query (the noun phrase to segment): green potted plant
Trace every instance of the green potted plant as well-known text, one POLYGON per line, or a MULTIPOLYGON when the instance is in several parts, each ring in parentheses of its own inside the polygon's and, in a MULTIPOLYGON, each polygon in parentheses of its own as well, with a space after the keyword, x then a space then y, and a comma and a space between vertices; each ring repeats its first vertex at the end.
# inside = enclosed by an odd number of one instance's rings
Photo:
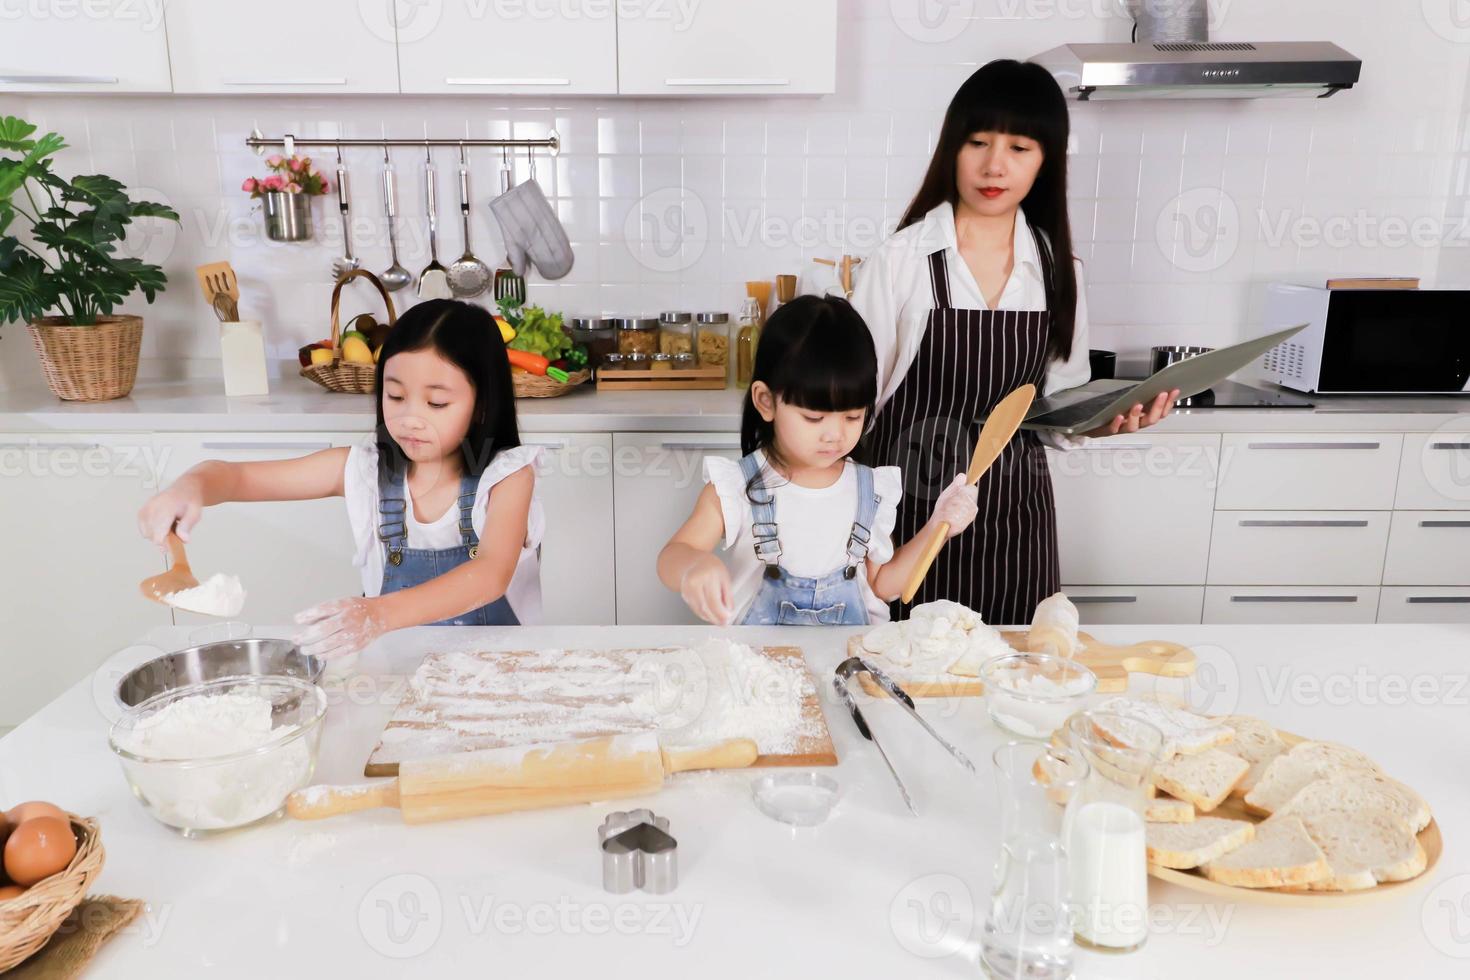
POLYGON ((61 399, 93 401, 123 397, 131 391, 137 370, 143 320, 138 315, 114 315, 112 311, 138 289, 150 304, 167 282, 161 267, 116 252, 132 219, 148 217, 179 221, 178 213, 162 204, 130 200, 120 182, 103 175, 79 175, 67 181, 52 171, 51 158, 67 144, 55 132, 33 139, 36 126, 8 115, 0 123, 0 189, 0 323, 26 321, 50 389, 61 399), (17 216, 26 219, 30 228, 24 239, 11 230, 17 216))

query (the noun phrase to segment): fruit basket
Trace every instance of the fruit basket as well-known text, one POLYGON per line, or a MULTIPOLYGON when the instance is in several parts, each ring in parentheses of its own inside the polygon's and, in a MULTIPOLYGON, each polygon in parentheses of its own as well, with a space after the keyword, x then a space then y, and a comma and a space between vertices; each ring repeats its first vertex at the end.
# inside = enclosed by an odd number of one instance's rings
POLYGON ((331 309, 331 335, 327 346, 315 345, 302 349, 301 356, 311 362, 303 364, 300 375, 333 392, 346 393, 371 394, 374 390, 377 370, 375 352, 381 348, 381 340, 371 346, 365 344, 370 360, 346 360, 340 321, 340 299, 343 286, 353 278, 365 278, 377 289, 384 301, 387 318, 383 333, 392 328, 398 318, 391 297, 377 276, 366 270, 359 269, 348 272, 337 281, 332 294, 331 309), (323 352, 328 353, 330 359, 322 357, 323 352))

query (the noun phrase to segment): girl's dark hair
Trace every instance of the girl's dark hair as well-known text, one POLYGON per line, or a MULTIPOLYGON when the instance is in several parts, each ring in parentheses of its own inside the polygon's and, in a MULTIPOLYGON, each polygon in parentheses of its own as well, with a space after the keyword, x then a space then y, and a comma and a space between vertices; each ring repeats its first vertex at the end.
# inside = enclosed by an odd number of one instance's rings
MULTIPOLYGON (((777 400, 812 411, 835 412, 865 409, 871 422, 877 396, 877 360, 872 337, 863 319, 846 300, 834 297, 799 296, 773 313, 760 335, 751 381, 765 383, 777 400)), ((762 418, 755 407, 752 395, 747 391, 743 404, 741 431, 741 454, 748 455, 759 449, 771 456, 774 448, 774 426, 762 418)))
POLYGON ((997 59, 976 70, 960 87, 947 108, 937 145, 922 183, 898 227, 903 228, 921 221, 930 210, 944 202, 957 202, 957 156, 973 133, 987 131, 1027 137, 1041 143, 1043 162, 1023 206, 1037 243, 1050 318, 1048 350, 1052 358, 1065 359, 1070 353, 1074 336, 1077 287, 1066 195, 1066 171, 1069 118, 1065 97, 1052 75, 1038 64, 997 59))
POLYGON ((411 307, 389 331, 381 349, 376 369, 376 432, 380 470, 391 476, 407 468, 402 451, 387 431, 383 411, 384 371, 391 358, 399 353, 431 349, 460 369, 473 387, 475 402, 468 430, 461 448, 467 474, 478 477, 499 452, 520 445, 510 368, 503 339, 492 314, 483 307, 455 300, 435 299, 411 307))

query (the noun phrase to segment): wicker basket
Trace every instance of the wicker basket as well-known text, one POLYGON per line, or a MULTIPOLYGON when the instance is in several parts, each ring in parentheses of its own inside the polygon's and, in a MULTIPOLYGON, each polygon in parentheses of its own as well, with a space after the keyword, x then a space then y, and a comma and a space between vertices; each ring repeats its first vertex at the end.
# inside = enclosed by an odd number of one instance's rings
POLYGON ((590 371, 585 370, 569 373, 568 382, 560 383, 548 377, 513 368, 512 375, 515 398, 542 398, 557 397, 566 394, 590 378, 590 371))
POLYGON ((0 903, 0 973, 10 970, 42 948, 70 914, 84 899, 93 881, 102 869, 105 855, 96 821, 69 814, 79 849, 67 869, 36 884, 16 898, 0 903))
POLYGON ((130 393, 137 375, 143 319, 135 315, 99 316, 95 325, 76 326, 68 325, 63 317, 44 317, 29 324, 30 333, 49 387, 60 399, 76 401, 103 401, 124 397, 130 393))
POLYGON ((300 375, 333 392, 361 394, 372 394, 375 388, 377 365, 344 362, 341 358, 340 337, 340 298, 343 285, 355 278, 365 278, 377 289, 384 301, 390 329, 396 322, 396 311, 391 297, 377 276, 367 270, 357 269, 349 272, 338 280, 333 290, 331 304, 331 341, 334 357, 330 364, 312 365, 302 368, 300 375))

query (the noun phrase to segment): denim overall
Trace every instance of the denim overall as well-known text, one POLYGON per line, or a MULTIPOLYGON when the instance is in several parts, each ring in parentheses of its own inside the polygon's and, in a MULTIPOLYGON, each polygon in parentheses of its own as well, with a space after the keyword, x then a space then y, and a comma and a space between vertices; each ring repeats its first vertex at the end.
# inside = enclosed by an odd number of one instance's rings
MULTIPOLYGON (((467 474, 462 477, 457 502, 459 518, 458 526, 464 543, 444 550, 407 548, 408 495, 405 483, 397 483, 385 472, 380 470, 378 483, 380 522, 378 534, 385 550, 382 594, 414 587, 448 572, 477 556, 478 540, 472 526, 472 511, 479 479, 467 474)), ((468 625, 473 626, 520 625, 506 597, 502 596, 493 602, 453 618, 428 625, 468 625)))
POLYGON ((802 625, 806 626, 867 625, 869 620, 861 588, 872 527, 878 507, 871 467, 856 464, 858 506, 847 547, 847 564, 816 578, 790 576, 778 563, 782 552, 778 535, 773 494, 766 489, 755 453, 740 460, 752 508, 754 551, 766 568, 758 592, 738 625, 802 625))

